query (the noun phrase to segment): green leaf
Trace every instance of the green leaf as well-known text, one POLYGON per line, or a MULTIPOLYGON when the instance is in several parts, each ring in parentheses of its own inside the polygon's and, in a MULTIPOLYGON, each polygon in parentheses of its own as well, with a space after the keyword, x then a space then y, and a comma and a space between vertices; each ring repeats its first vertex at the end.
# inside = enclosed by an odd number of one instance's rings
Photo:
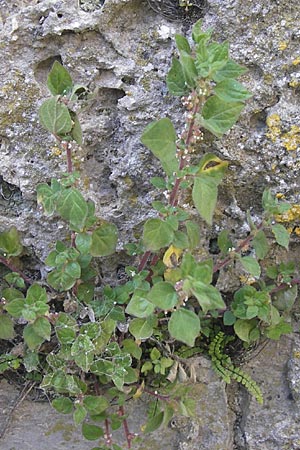
POLYGON ((76 231, 80 231, 83 229, 88 212, 88 208, 87 203, 81 193, 77 189, 73 188, 66 188, 61 194, 58 199, 57 204, 57 210, 63 219, 69 221, 71 225, 76 228, 76 231))
POLYGON ((213 154, 207 153, 202 158, 199 165, 198 173, 194 180, 194 184, 192 194, 193 201, 201 217, 210 225, 212 224, 212 219, 216 204, 218 191, 217 188, 223 178, 228 166, 227 162, 222 160, 213 154))
POLYGON ((22 252, 23 249, 17 229, 13 226, 7 231, 0 233, 0 249, 4 256, 9 256, 7 257, 14 256, 19 256, 22 252))
POLYGON ((87 415, 87 410, 80 404, 75 403, 75 409, 73 413, 73 419, 76 426, 77 426, 83 422, 87 415))
POLYGON ((176 45, 178 49, 180 52, 183 51, 187 53, 187 54, 191 54, 191 49, 187 39, 183 36, 178 34, 175 34, 175 39, 176 45))
POLYGON ((83 403, 85 407, 88 411, 91 414, 96 415, 94 414, 99 414, 106 410, 109 406, 109 404, 106 398, 102 396, 95 396, 89 395, 85 397, 84 398, 83 403))
POLYGON ((14 324, 12 320, 8 315, 4 314, 0 314, 0 339, 8 340, 13 339, 15 334, 14 329, 14 324))
POLYGON ((63 345, 69 344, 73 343, 76 337, 76 335, 78 331, 78 326, 76 320, 68 314, 64 313, 60 313, 57 320, 55 325, 55 329, 59 342, 63 345))
POLYGON ((34 328, 33 324, 28 324, 24 329, 23 334, 24 340, 30 350, 35 350, 43 343, 45 339, 37 334, 34 329, 34 328))
POLYGON ((140 360, 140 359, 142 355, 142 349, 138 346, 134 340, 130 339, 125 339, 122 344, 123 346, 124 351, 128 353, 138 360, 140 360))
POLYGON ((72 413, 73 409, 73 403, 71 399, 66 397, 58 397, 60 398, 55 398, 51 403, 52 406, 60 413, 64 414, 68 414, 72 413))
POLYGON ((258 259, 264 259, 266 256, 269 250, 269 246, 268 241, 265 234, 263 230, 259 230, 256 234, 252 242, 256 255, 258 259))
POLYGON ((247 70, 246 68, 234 62, 233 60, 229 59, 224 66, 215 73, 213 75, 213 80, 217 83, 227 79, 232 79, 237 78, 241 75, 248 71, 247 70))
POLYGON ((281 318, 280 322, 274 325, 268 326, 265 330, 265 334, 269 339, 278 340, 279 340, 282 334, 289 334, 293 332, 293 328, 292 328, 291 324, 290 324, 286 322, 281 318))
POLYGON ((150 316, 153 312, 155 308, 155 305, 148 300, 147 297, 148 291, 145 291, 141 289, 136 289, 129 303, 126 308, 125 312, 130 315, 132 315, 140 318, 144 318, 150 316))
POLYGON ((59 136, 63 137, 68 134, 71 130, 73 126, 72 120, 67 106, 59 102, 57 96, 44 101, 39 110, 39 118, 42 125, 49 131, 53 134, 59 136))
POLYGON ((82 433, 85 439, 90 440, 96 440, 104 436, 104 432, 102 428, 95 425, 89 424, 84 422, 82 425, 82 433))
POLYGON ((23 311, 25 304, 24 300, 22 299, 15 299, 4 305, 4 308, 11 316, 16 317, 18 318, 22 316, 23 311))
POLYGON ((141 142, 152 151, 152 152, 160 161, 167 175, 171 175, 178 170, 178 161, 176 157, 176 153, 177 149, 176 144, 176 138, 177 138, 175 129, 170 119, 166 118, 163 118, 148 125, 145 129, 141 138, 141 142))
POLYGON ((13 284, 16 288, 23 289, 25 288, 25 283, 24 279, 17 273, 15 272, 10 272, 4 276, 5 281, 12 286, 13 284))
POLYGON ((178 59, 174 58, 173 57, 172 64, 172 65, 168 73, 166 80, 168 89, 171 94, 175 96, 182 96, 188 93, 188 89, 185 80, 181 64, 178 59))
POLYGON ((90 250, 92 242, 92 238, 90 234, 86 233, 78 233, 76 236, 75 241, 76 247, 78 251, 82 254, 87 254, 91 251, 90 250))
POLYGON ((198 336, 201 328, 200 323, 199 317, 193 312, 184 308, 180 308, 172 313, 170 320, 168 324, 168 329, 172 337, 177 340, 183 342, 189 346, 194 346, 195 340, 198 336))
POLYGON ((204 41, 204 43, 208 42, 210 38, 212 33, 212 29, 208 29, 204 31, 202 29, 202 20, 200 19, 193 25, 192 32, 192 37, 195 43, 198 43, 204 41))
POLYGON ((200 229, 197 223, 196 223, 192 221, 186 221, 185 224, 187 232, 189 243, 189 248, 192 250, 198 247, 200 242, 200 229))
POLYGON ((194 204, 201 217, 210 225, 212 225, 212 221, 217 201, 218 192, 217 185, 215 181, 212 177, 204 175, 200 177, 195 177, 194 182, 192 193, 192 196, 194 204))
POLYGON ((12 288, 5 288, 4 290, 3 288, 1 295, 5 300, 7 302, 11 302, 12 300, 19 299, 24 299, 24 294, 20 291, 18 289, 12 288))
POLYGON ((241 340, 246 342, 250 342, 257 339, 259 337, 258 323, 257 319, 246 320, 238 319, 234 324, 234 330, 237 335, 241 340), (253 337, 255 337, 255 333, 252 333, 254 329, 258 331, 258 336, 254 340, 253 337))
POLYGON ((82 131, 80 123, 76 114, 73 113, 72 116, 73 122, 73 126, 71 131, 71 135, 73 139, 78 145, 82 145, 83 141, 82 131))
MULTIPOLYGON (((205 315, 209 310, 223 309, 227 307, 225 304, 220 293, 216 287, 202 283, 201 281, 193 280, 188 280, 189 288, 193 294, 197 299, 205 315)), ((183 289, 185 289, 185 285, 184 283, 183 289)))
POLYGON ((254 277, 259 278, 261 273, 261 269, 259 264, 255 258, 250 256, 246 256, 239 259, 243 267, 250 275, 254 277))
POLYGON ((27 372, 38 371, 40 370, 40 363, 39 356, 36 352, 32 351, 30 351, 27 349, 23 358, 23 364, 27 372))
POLYGON ((55 61, 48 76, 47 81, 47 85, 52 95, 62 95, 67 93, 71 90, 73 85, 71 76, 70 75, 66 68, 65 68, 57 61, 55 61))
POLYGON ((75 340, 71 348, 71 355, 73 356, 76 363, 83 371, 88 372, 90 367, 93 362, 95 347, 94 345, 88 336, 80 334, 75 340))
POLYGON ((146 433, 150 433, 156 430, 161 426, 163 421, 164 415, 163 411, 162 411, 157 414, 149 419, 148 420, 146 424, 142 427, 142 431, 146 434, 146 433))
POLYGON ((85 282, 79 285, 77 289, 77 293, 76 295, 79 300, 84 303, 89 304, 94 298, 95 285, 93 283, 85 282))
POLYGON ((176 248, 183 249, 185 249, 189 247, 189 241, 188 237, 184 232, 180 231, 174 231, 174 235, 173 244, 176 248))
POLYGON ((285 247, 287 250, 289 243, 290 235, 289 233, 283 225, 279 224, 276 224, 272 226, 272 233, 274 234, 276 241, 279 245, 285 247))
POLYGON ((91 252, 92 256, 106 256, 110 255, 114 253, 116 248, 118 237, 117 228, 114 224, 108 223, 103 223, 102 225, 93 231, 92 236, 91 252))
POLYGON ((295 285, 293 286, 288 288, 277 292, 274 294, 274 299, 273 303, 274 305, 278 310, 287 312, 291 310, 297 298, 298 294, 298 287, 299 286, 295 285))
POLYGON ((158 219, 148 219, 144 225, 143 236, 143 242, 147 249, 153 251, 157 251, 164 247, 168 246, 173 240, 174 236, 174 232, 172 228, 169 224, 162 220, 157 218, 158 219))
POLYGON ((242 102, 250 98, 252 95, 242 84, 233 79, 227 79, 218 83, 214 89, 215 94, 222 100, 225 102, 237 102, 241 101, 242 102))
POLYGON ((236 320, 236 318, 232 312, 230 311, 225 311, 224 315, 223 316, 223 322, 225 326, 230 326, 234 324, 236 320))
POLYGON ((36 189, 37 191, 37 200, 38 204, 42 204, 44 211, 45 215, 51 215, 55 212, 57 199, 60 191, 61 191, 61 185, 57 180, 53 179, 51 181, 51 186, 45 183, 39 184, 36 189))
POLYGON ((233 247, 232 241, 230 240, 229 235, 229 231, 227 230, 223 230, 219 233, 217 242, 220 250, 223 254, 226 254, 229 250, 229 249, 233 247))
POLYGON ((180 58, 179 60, 182 67, 182 69, 186 84, 190 89, 194 89, 196 86, 196 81, 198 77, 198 74, 194 59, 191 55, 184 51, 180 51, 180 58))
POLYGON ((155 323, 152 317, 147 317, 149 318, 136 318, 130 321, 129 328, 130 333, 138 340, 142 340, 147 339, 152 336, 155 323))
POLYGON ((44 317, 38 317, 34 322, 32 325, 34 332, 39 336, 45 340, 49 341, 50 340, 51 332, 51 326, 48 320, 44 317))
POLYGON ((205 103, 202 110, 202 119, 200 116, 200 121, 201 125, 216 136, 220 137, 234 125, 244 107, 244 103, 240 102, 226 102, 219 99, 216 95, 211 96, 205 103))
POLYGON ((163 310, 168 310, 173 308, 177 304, 178 300, 178 296, 172 284, 167 282, 162 281, 155 284, 147 295, 148 300, 151 302, 157 307, 163 310))
POLYGON ((47 281, 53 288, 60 292, 69 290, 73 287, 77 280, 77 279, 67 273, 62 269, 58 269, 60 270, 54 270, 48 274, 47 281))

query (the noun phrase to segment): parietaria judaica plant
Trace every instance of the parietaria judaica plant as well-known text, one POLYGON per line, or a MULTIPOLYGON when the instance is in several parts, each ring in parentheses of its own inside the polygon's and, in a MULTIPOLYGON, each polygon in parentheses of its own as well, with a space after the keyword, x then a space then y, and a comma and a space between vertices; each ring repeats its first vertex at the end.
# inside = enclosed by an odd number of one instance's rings
POLYGON ((0 373, 22 370, 35 375, 40 387, 51 395, 53 407, 63 414, 72 414, 76 426, 80 426, 85 439, 98 442, 95 449, 120 449, 111 433, 122 426, 127 448, 132 448, 136 435, 130 432, 125 408, 128 399, 134 401, 143 396, 154 399, 141 431, 147 433, 168 424, 174 414, 193 415, 195 403, 189 394, 191 383, 196 378, 188 359, 201 351, 211 358, 213 368, 228 383, 233 379, 243 384, 259 403, 264 402, 260 388, 240 367, 236 367, 226 349, 229 342, 242 342, 246 349, 262 339, 279 339, 282 334, 291 332, 290 313, 297 296, 298 280, 294 263, 266 264, 271 246, 277 245, 288 250, 289 232, 278 219, 288 212, 292 206, 280 200, 268 189, 263 192, 262 204, 264 212, 259 223, 254 222, 248 213, 250 232, 243 241, 235 242, 226 229, 218 234, 218 254, 202 256, 200 241, 201 228, 213 225, 219 186, 227 172, 229 163, 214 154, 200 152, 204 129, 219 139, 233 127, 251 94, 237 79, 246 70, 230 58, 228 42, 219 43, 212 40, 212 30, 203 31, 201 21, 194 25, 192 32, 193 45, 182 35, 175 36, 179 56, 173 59, 167 79, 169 93, 181 98, 185 112, 185 129, 177 134, 171 119, 163 118, 148 125, 140 140, 161 163, 165 175, 151 180, 156 188, 168 194, 152 204, 158 215, 145 221, 140 241, 127 244, 128 255, 138 255, 137 267, 126 267, 128 280, 114 287, 108 286, 95 290, 96 272, 92 260, 115 253, 118 235, 116 226, 96 216, 94 202, 85 199, 79 188, 80 173, 73 170, 72 151, 74 144, 82 145, 82 134, 77 112, 83 87, 74 84, 68 71, 56 61, 48 76, 47 84, 52 97, 44 101, 39 111, 40 122, 55 138, 66 156, 67 170, 60 178, 37 185, 37 199, 47 216, 56 215, 65 221, 70 237, 69 242, 57 241, 45 261, 50 270, 45 283, 35 282, 21 271, 15 261, 22 256, 23 248, 18 230, 14 227, 0 234, 0 261, 6 272, 3 279, 0 308, 0 339, 8 341, 11 349, 0 356, 0 373), (221 269, 237 264, 244 272, 244 281, 227 304, 213 279, 221 269), (16 325, 21 319, 24 350, 16 355, 14 348, 16 325), (62 299, 74 302, 71 310, 62 299))

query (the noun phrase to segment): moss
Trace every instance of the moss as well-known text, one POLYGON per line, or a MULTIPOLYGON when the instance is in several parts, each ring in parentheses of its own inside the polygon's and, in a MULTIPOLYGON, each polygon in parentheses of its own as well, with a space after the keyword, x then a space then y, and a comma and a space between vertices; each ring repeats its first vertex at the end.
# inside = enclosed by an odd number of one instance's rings
POLYGON ((2 112, 0 122, 0 128, 4 129, 12 125, 28 123, 28 116, 30 116, 32 111, 36 111, 35 101, 41 96, 37 86, 31 83, 26 82, 24 75, 18 71, 14 71, 6 82, 0 87, 0 97, 2 100, 2 112))
POLYGON ((72 434, 76 431, 75 426, 71 425, 72 424, 67 424, 64 422, 59 421, 52 427, 51 427, 49 431, 45 433, 45 436, 49 436, 55 433, 59 433, 58 432, 62 433, 62 434, 64 441, 70 441, 72 438, 72 434))

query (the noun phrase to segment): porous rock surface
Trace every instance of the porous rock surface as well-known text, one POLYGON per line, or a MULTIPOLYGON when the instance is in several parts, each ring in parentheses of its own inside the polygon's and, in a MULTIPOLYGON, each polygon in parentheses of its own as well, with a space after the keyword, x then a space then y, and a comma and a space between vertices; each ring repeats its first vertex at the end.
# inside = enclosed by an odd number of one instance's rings
MULTIPOLYGON (((0 210, 0 230, 16 226, 28 251, 40 269, 52 243, 63 236, 63 223, 54 218, 46 219, 36 204, 35 188, 38 183, 48 181, 65 169, 65 160, 58 153, 54 141, 38 122, 37 109, 48 94, 45 84, 47 74, 55 60, 61 61, 69 70, 75 82, 88 86, 95 95, 86 104, 80 118, 84 133, 84 144, 76 150, 76 166, 83 174, 85 195, 95 201, 99 215, 115 223, 120 231, 120 245, 140 230, 139 224, 152 214, 151 205, 154 195, 149 179, 159 172, 159 165, 139 141, 142 130, 151 120, 168 115, 179 128, 183 121, 179 100, 170 97, 166 91, 165 78, 174 48, 174 33, 180 32, 190 33, 190 20, 171 21, 151 10, 145 0, 76 1, 72 0, 0 0, 1 67, 0 96, 0 179, 1 187, 0 210)), ((298 0, 208 0, 203 21, 205 27, 213 26, 215 39, 230 41, 232 58, 249 68, 242 80, 253 94, 238 124, 220 141, 212 138, 206 149, 215 152, 230 162, 230 171, 222 190, 219 207, 219 223, 240 232, 245 231, 245 210, 251 208, 254 215, 259 213, 261 193, 266 185, 287 196, 291 201, 299 202, 300 112, 300 41, 300 8, 298 0)), ((266 403, 261 407, 237 386, 227 389, 213 374, 206 360, 199 360, 198 381, 193 390, 198 401, 197 418, 190 420, 174 420, 168 430, 146 438, 140 449, 156 448, 194 450, 295 450, 300 448, 299 418, 300 352, 297 334, 268 345, 245 367, 263 388, 266 403)), ((18 408, 1 442, 1 450, 22 449, 21 438, 26 417, 34 414, 34 407, 29 405, 26 414, 18 415, 18 408)), ((86 448, 62 437, 51 441, 58 428, 47 428, 49 411, 45 412, 45 426, 29 448, 35 450, 43 448, 86 448)), ((139 408, 133 407, 131 417, 133 428, 138 426, 141 414, 139 408)), ((297 239, 292 245, 297 255, 297 239)))

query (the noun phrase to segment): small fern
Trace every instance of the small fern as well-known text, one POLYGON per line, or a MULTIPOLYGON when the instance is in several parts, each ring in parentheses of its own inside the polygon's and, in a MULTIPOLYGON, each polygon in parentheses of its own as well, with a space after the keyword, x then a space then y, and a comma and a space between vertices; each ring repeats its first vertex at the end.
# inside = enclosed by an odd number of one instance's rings
POLYGON ((212 362, 212 366, 214 370, 225 382, 229 384, 232 378, 233 379, 240 383, 247 389, 250 394, 254 396, 259 404, 263 404, 263 396, 261 390, 255 381, 247 374, 239 368, 235 367, 232 362, 230 357, 224 353, 225 347, 232 338, 232 337, 225 336, 224 332, 219 332, 212 341, 209 346, 209 353, 212 362))

